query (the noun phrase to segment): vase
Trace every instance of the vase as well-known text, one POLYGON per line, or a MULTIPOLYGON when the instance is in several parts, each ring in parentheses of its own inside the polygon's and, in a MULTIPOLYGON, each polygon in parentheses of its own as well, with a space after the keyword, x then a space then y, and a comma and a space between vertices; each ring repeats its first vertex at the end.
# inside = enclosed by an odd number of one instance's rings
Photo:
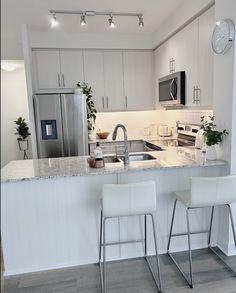
POLYGON ((25 151, 28 150, 29 147, 28 140, 18 140, 19 148, 21 151, 25 151))
POLYGON ((207 148, 206 157, 207 160, 216 160, 217 158, 217 154, 215 145, 212 145, 207 148))
POLYGON ((88 134, 89 141, 95 141, 96 139, 95 131, 94 130, 90 130, 89 129, 88 134))

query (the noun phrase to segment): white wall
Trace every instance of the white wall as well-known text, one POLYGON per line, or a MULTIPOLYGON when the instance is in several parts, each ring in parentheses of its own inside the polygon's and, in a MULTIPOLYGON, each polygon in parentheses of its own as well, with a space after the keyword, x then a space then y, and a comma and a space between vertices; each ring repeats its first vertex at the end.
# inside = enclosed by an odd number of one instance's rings
MULTIPOLYGON (((234 71, 235 55, 235 50, 234 45, 226 54, 220 55, 214 54, 214 87, 213 92, 214 100, 213 107, 214 113, 216 117, 216 122, 219 129, 226 129, 230 132, 230 136, 227 138, 225 143, 221 145, 219 149, 219 153, 220 157, 225 159, 231 162, 231 158, 235 156, 236 149, 235 142, 233 144, 233 137, 235 136, 236 126, 232 123, 235 123, 235 117, 233 118, 233 107, 235 103, 234 83, 236 82, 236 75, 234 71)), ((221 19, 228 18, 232 19, 235 23, 236 19, 236 0, 227 0, 227 6, 225 0, 216 0, 215 9, 215 19, 216 21, 221 19)))
POLYGON ((210 0, 187 0, 163 23, 157 31, 153 33, 153 47, 157 46, 174 33, 185 24, 188 22, 202 11, 208 7, 209 7, 214 4, 214 1, 210 0))
POLYGON ((82 33, 74 33, 52 32, 30 32, 30 44, 31 48, 95 48, 102 49, 106 48, 113 49, 152 49, 152 34, 122 34, 82 33))
POLYGON ((26 87, 25 72, 24 68, 19 68, 14 71, 10 72, 1 70, 1 167, 2 167, 12 160, 18 159, 22 159, 22 152, 19 150, 17 142, 14 128, 15 126, 13 121, 20 116, 26 118, 27 123, 29 120, 28 105, 26 87))

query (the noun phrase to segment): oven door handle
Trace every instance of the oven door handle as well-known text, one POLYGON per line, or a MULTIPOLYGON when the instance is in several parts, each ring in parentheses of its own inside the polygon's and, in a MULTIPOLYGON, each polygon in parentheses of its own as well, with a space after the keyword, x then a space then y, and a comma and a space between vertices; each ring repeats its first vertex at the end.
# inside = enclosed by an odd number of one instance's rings
POLYGON ((174 97, 172 91, 172 87, 175 81, 175 79, 172 79, 171 83, 170 84, 170 95, 172 99, 173 101, 174 99, 174 97))

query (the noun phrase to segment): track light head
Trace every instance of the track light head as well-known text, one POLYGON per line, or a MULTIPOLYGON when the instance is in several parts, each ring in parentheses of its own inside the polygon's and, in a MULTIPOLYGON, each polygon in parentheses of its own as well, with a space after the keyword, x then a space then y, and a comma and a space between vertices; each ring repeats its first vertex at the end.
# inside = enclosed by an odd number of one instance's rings
POLYGON ((85 14, 82 14, 81 16, 80 25, 82 26, 86 26, 87 24, 85 18, 85 14))
POLYGON ((139 27, 142 27, 140 28, 144 27, 143 15, 140 15, 138 16, 139 20, 139 27))
POLYGON ((54 28, 59 26, 60 24, 56 17, 56 16, 55 12, 51 12, 52 17, 51 18, 51 27, 54 28))
POLYGON ((109 27, 111 28, 115 28, 116 26, 113 20, 113 15, 110 15, 110 18, 108 19, 109 27))

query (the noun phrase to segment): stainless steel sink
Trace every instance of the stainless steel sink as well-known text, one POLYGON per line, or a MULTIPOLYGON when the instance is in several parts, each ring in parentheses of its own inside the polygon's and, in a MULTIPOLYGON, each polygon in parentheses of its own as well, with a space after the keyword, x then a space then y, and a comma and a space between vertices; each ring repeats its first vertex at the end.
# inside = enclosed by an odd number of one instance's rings
POLYGON ((129 160, 132 161, 142 161, 151 160, 155 160, 157 159, 153 156, 149 154, 145 153, 141 153, 137 154, 130 154, 129 156, 129 160))
POLYGON ((106 164, 107 163, 119 163, 122 161, 120 159, 115 156, 104 156, 103 158, 106 164))

